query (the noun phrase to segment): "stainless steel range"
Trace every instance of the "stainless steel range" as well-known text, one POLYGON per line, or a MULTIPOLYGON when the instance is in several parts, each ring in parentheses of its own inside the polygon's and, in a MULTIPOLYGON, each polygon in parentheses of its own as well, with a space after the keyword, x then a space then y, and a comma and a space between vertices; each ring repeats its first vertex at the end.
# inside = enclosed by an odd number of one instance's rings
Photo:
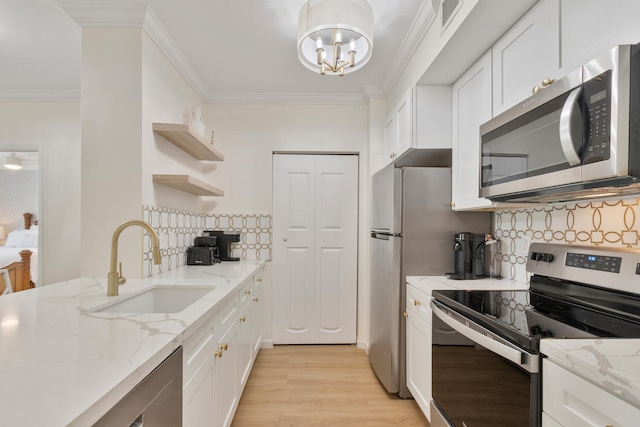
POLYGON ((446 426, 465 427, 539 427, 541 414, 541 356, 539 350, 540 340, 546 338, 582 338, 605 337, 640 338, 640 250, 601 248, 533 243, 530 248, 526 270, 532 274, 529 291, 433 291, 433 330, 452 328, 461 336, 459 340, 438 340, 434 331, 433 346, 433 398, 431 411, 432 427, 446 426))

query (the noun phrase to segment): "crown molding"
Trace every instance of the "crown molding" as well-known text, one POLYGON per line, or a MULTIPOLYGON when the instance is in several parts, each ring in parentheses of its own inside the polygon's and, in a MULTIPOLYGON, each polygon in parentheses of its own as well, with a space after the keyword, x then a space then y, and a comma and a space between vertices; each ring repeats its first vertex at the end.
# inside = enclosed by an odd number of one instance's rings
POLYGON ((96 1, 71 1, 61 0, 57 2, 59 7, 70 17, 82 27, 106 26, 119 27, 141 27, 147 14, 148 6, 141 4, 102 4, 96 1))
POLYGON ((143 24, 143 28, 150 37, 156 44, 196 93, 203 102, 206 100, 209 93, 209 89, 205 83, 187 59, 151 9, 149 7, 143 24))
POLYGON ((363 97, 367 102, 373 99, 382 99, 386 98, 386 93, 381 86, 364 86, 362 91, 363 97))
POLYGON ((80 102, 80 90, 0 90, 0 101, 29 102, 80 102))
POLYGON ((361 93, 248 93, 230 93, 210 92, 209 96, 203 101, 208 104, 317 104, 341 105, 358 104, 364 104, 367 102, 361 93))
POLYGON ((437 16, 432 4, 432 0, 424 0, 415 18, 392 63, 383 81, 382 86, 387 94, 396 82, 406 67, 416 50, 428 31, 435 21, 437 16))

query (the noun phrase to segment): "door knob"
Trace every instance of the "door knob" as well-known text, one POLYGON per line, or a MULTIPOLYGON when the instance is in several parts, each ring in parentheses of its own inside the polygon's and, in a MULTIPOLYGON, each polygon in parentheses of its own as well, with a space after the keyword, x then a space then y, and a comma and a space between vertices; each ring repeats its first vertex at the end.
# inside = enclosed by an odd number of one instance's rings
POLYGON ((288 241, 288 238, 284 237, 283 240, 283 241, 287 242, 285 241, 288 241))

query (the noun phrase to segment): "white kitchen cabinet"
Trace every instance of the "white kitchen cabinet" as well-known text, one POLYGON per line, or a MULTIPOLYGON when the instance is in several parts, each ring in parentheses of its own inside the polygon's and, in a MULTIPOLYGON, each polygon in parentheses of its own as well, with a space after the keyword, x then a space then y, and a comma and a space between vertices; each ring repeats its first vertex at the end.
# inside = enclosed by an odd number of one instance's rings
POLYGON ((262 293, 262 266, 253 275, 247 278, 233 297, 229 299, 194 332, 187 337, 183 343, 184 352, 183 363, 183 425, 188 426, 217 427, 230 425, 262 341, 262 324, 263 304, 261 299, 262 293))
MULTIPOLYGON (((391 110, 385 122, 385 140, 384 153, 386 164, 396 162, 411 154, 414 149, 451 150, 451 144, 451 85, 419 85, 409 88, 397 104, 391 110)), ((436 161, 441 161, 439 156, 436 161)))
POLYGON ((492 118, 492 89, 491 81, 492 75, 491 50, 485 54, 473 65, 453 84, 452 91, 452 126, 453 130, 452 135, 453 142, 452 153, 452 206, 455 210, 478 209, 489 208, 495 206, 491 201, 479 196, 480 182, 481 148, 479 126, 492 118))
POLYGON ((584 427, 601 426, 632 427, 637 426, 640 418, 640 408, 636 407, 592 383, 544 358, 542 375, 543 381, 543 427, 584 427))
POLYGON ((430 406, 432 387, 432 368, 431 364, 432 348, 431 310, 429 305, 431 297, 407 283, 407 295, 405 315, 406 319, 406 370, 407 386, 426 417, 430 420, 430 406))
POLYGON ((560 73, 560 9, 559 0, 540 0, 532 9, 509 30, 493 47, 492 51, 493 73, 493 115, 496 116, 530 96, 535 86, 543 87, 545 79, 557 79, 563 77, 560 73))
POLYGON ((237 378, 238 358, 237 333, 237 322, 234 322, 232 326, 218 342, 218 349, 215 353, 214 364, 214 399, 213 403, 216 422, 213 427, 226 427, 230 426, 240 398, 237 378))
POLYGON ((640 42, 640 27, 636 21, 640 13, 640 3, 636 0, 617 0, 612 8, 613 4, 596 0, 561 0, 560 4, 561 28, 561 35, 562 75, 566 75, 606 51, 620 44, 634 44, 640 42))

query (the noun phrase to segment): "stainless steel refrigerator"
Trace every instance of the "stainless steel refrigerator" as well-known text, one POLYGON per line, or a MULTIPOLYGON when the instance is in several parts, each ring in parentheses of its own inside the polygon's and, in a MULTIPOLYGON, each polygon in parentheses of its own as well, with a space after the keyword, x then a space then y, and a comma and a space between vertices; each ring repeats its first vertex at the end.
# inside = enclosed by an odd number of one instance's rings
POLYGON ((440 276, 453 271, 454 255, 453 248, 454 234, 459 232, 488 233, 490 229, 490 214, 486 212, 455 212, 451 210, 451 168, 413 167, 399 168, 389 165, 372 176, 372 198, 370 342, 369 356, 371 364, 379 379, 389 393, 398 393, 400 397, 412 397, 406 386, 405 321, 404 317, 406 276, 440 276))

